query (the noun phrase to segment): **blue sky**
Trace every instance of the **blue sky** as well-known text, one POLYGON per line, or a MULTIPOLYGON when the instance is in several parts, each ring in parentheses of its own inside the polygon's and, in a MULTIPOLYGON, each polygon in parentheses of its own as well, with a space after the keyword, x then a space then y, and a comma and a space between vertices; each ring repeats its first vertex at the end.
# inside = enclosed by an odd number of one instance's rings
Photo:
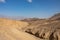
POLYGON ((46 18, 51 16, 55 14, 55 13, 59 13, 60 11, 60 0, 0 0, 0 15, 3 16, 1 15, 6 16, 11 16, 9 17, 15 16, 13 17, 17 16, 16 17, 18 16, 25 17, 33 17, 46 18))

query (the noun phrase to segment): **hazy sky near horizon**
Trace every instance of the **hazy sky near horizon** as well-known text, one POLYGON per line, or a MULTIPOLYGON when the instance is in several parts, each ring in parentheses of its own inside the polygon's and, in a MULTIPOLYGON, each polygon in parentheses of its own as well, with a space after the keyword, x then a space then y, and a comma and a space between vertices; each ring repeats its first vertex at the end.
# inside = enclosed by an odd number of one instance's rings
POLYGON ((15 16, 28 17, 35 17, 44 18, 49 17, 56 13, 59 13, 60 11, 60 0, 0 0, 0 16, 3 16, 1 15, 6 16, 15 16))

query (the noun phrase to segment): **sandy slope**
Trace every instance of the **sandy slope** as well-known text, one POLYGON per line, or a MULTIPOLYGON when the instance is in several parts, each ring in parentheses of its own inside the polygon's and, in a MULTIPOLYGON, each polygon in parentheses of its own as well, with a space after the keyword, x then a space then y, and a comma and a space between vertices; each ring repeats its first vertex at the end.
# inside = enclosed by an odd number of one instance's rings
POLYGON ((19 21, 13 20, 2 18, 0 18, 0 26, 12 27, 20 28, 25 27, 29 24, 26 22, 19 21))
POLYGON ((0 31, 0 40, 40 40, 34 36, 33 36, 29 34, 18 30, 19 29, 13 28, 6 28, 8 29, 1 28, 0 31))
POLYGON ((0 40, 41 40, 37 38, 36 37, 24 32, 20 31, 19 29, 23 28, 21 27, 25 27, 29 24, 26 22, 18 21, 6 19, 0 18, 0 40))

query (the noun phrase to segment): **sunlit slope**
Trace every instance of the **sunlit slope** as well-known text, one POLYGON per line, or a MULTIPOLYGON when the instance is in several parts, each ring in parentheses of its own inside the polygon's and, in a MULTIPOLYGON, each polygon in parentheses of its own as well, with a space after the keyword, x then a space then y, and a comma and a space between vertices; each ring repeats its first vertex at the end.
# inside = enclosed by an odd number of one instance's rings
POLYGON ((6 18, 0 18, 0 28, 1 26, 6 27, 13 27, 20 28, 25 27, 29 24, 26 22, 18 21, 14 20, 4 19, 6 18))
POLYGON ((23 27, 25 27, 29 24, 27 22, 17 21, 13 20, 5 19, 0 18, 0 40, 41 40, 39 39, 34 36, 27 33, 23 32, 20 30, 19 29, 23 27))
POLYGON ((18 30, 19 29, 13 28, 5 28, 1 27, 0 30, 0 40, 40 40, 34 36, 33 36, 29 34, 18 30))

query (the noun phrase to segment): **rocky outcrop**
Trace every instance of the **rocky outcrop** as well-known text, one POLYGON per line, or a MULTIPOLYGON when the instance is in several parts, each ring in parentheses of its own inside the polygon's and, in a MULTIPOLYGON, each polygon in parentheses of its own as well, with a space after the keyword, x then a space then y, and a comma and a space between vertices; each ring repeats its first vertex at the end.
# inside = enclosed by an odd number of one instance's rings
POLYGON ((60 40, 60 30, 59 32, 60 28, 60 20, 38 20, 40 21, 36 21, 32 23, 26 27, 21 30, 24 30, 26 32, 36 36, 37 37, 41 38, 39 39, 51 40, 60 40))

